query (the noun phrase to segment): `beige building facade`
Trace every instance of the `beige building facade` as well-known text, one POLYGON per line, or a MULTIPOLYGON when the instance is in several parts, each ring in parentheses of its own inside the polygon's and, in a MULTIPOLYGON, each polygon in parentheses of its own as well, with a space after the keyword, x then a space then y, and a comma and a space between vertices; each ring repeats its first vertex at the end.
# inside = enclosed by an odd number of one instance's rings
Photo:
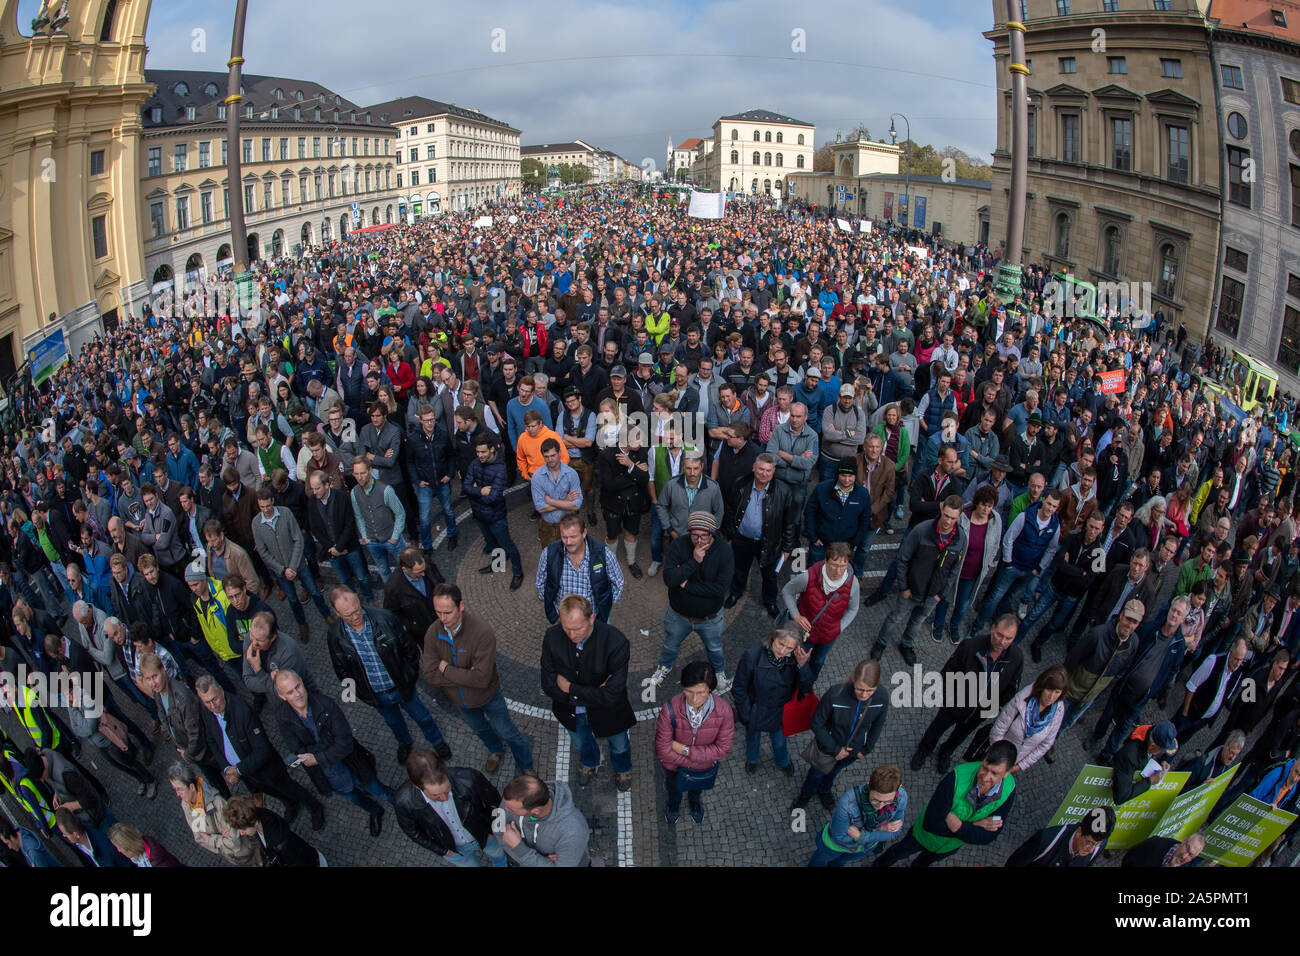
MULTIPOLYGON (((1022 0, 1030 101, 1030 143, 1024 259, 1095 282, 1141 283, 1152 290, 1152 307, 1198 336, 1205 332, 1213 294, 1219 243, 1221 138, 1217 120, 1214 73, 1204 19, 1194 0, 1022 0)), ((997 137, 990 202, 993 245, 1004 243, 1010 179, 1011 99, 1005 1, 993 0, 994 27, 984 35, 993 43, 997 86, 997 137)))
POLYGON ((404 222, 450 210, 472 209, 491 201, 518 199, 522 192, 520 173, 520 131, 479 111, 414 95, 373 105, 368 110, 382 122, 391 123, 397 130, 397 188, 400 194, 399 213, 404 222))
POLYGON ((719 118, 713 126, 712 149, 705 152, 703 171, 697 165, 692 168, 692 179, 704 189, 747 194, 785 192, 784 182, 786 175, 813 169, 815 127, 811 124, 766 110, 754 109, 719 118))

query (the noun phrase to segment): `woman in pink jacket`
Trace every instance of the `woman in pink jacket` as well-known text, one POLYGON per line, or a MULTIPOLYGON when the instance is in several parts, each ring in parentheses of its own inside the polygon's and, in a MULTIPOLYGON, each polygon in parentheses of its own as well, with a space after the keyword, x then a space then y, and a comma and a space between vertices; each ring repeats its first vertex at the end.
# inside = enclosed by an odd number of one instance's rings
MULTIPOLYGON (((1055 664, 1042 671, 1030 686, 1021 690, 1005 705, 995 720, 987 737, 988 744, 1004 739, 1017 747, 1017 761, 1010 772, 1018 774, 1028 769, 1050 751, 1062 727, 1064 716, 1064 703, 1061 698, 1068 684, 1068 673, 1063 665, 1055 664)), ((972 750, 978 750, 982 745, 978 733, 966 755, 967 760, 973 759, 972 750)))
POLYGON ((692 818, 698 823, 703 821, 702 791, 713 787, 720 762, 730 751, 734 736, 734 718, 732 708, 725 698, 714 694, 718 677, 708 661, 693 661, 683 668, 681 679, 682 691, 665 704, 658 714, 655 737, 656 756, 665 770, 666 803, 665 816, 670 825, 678 821, 683 791, 688 795, 692 818))

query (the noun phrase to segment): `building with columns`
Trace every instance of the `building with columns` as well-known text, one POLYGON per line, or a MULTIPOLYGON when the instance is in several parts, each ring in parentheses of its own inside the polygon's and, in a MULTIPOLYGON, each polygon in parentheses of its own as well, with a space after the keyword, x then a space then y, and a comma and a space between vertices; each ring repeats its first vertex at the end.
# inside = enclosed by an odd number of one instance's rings
POLYGON ((399 218, 408 221, 449 210, 472 209, 490 202, 519 198, 522 193, 520 165, 520 130, 476 110, 412 95, 373 105, 368 110, 381 122, 391 124, 397 131, 397 188, 399 192, 399 218))
POLYGON ((693 167, 693 181, 711 191, 739 192, 746 194, 784 192, 784 179, 787 174, 813 168, 815 126, 768 110, 752 109, 744 112, 719 118, 714 124, 712 140, 717 145, 706 154, 703 171, 693 167))

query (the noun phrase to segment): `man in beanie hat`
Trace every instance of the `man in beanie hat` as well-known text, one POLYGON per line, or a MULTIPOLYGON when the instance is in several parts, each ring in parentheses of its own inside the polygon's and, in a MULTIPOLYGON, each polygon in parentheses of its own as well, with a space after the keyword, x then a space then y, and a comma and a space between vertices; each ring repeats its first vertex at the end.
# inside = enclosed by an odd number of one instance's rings
POLYGON ((1032 835, 1008 858, 1005 867, 1087 867, 1100 855, 1115 825, 1115 811, 1109 806, 1089 808, 1077 823, 1046 827, 1032 835))
POLYGON ((1117 753, 1113 762, 1113 803, 1119 806, 1144 793, 1151 787, 1160 783, 1171 767, 1170 760, 1179 748, 1174 724, 1166 720, 1153 725, 1145 725, 1138 727, 1117 753))
POLYGON ((657 667, 649 679, 654 686, 659 686, 675 664, 682 642, 693 632, 699 635, 718 679, 717 694, 725 694, 733 682, 726 674, 722 638, 724 625, 723 606, 734 570, 734 555, 730 544, 718 535, 719 520, 709 511, 690 511, 687 524, 688 533, 675 538, 667 547, 662 577, 668 589, 669 606, 665 611, 664 625, 666 633, 657 667))
POLYGON ((857 482, 857 461, 855 456, 845 456, 837 463, 835 476, 817 483, 810 495, 805 511, 805 523, 810 545, 809 564, 825 559, 827 545, 836 542, 846 542, 852 550, 854 574, 860 578, 865 568, 866 552, 864 546, 870 529, 872 506, 869 490, 857 482))

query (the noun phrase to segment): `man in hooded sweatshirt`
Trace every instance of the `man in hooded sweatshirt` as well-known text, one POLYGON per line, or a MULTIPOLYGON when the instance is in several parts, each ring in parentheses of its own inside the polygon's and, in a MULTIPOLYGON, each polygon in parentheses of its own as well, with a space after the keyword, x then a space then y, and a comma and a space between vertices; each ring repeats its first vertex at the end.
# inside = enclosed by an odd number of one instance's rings
POLYGON ((589 826, 581 811, 576 807, 568 784, 562 781, 546 782, 530 771, 511 779, 502 792, 502 808, 505 812, 505 829, 500 835, 508 856, 520 866, 541 867, 545 866, 574 867, 589 866, 589 826))

